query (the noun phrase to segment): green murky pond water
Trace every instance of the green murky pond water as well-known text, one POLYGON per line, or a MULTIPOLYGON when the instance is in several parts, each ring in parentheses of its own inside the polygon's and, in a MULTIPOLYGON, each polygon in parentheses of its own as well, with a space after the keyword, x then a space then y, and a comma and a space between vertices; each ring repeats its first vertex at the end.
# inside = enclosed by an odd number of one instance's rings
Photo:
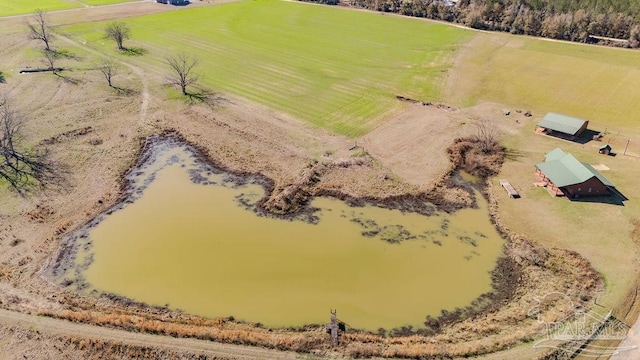
POLYGON ((163 305, 206 316, 233 316, 237 319, 278 327, 327 322, 330 309, 337 309, 340 319, 354 327, 374 330, 382 327, 388 329, 408 325, 421 327, 425 317, 468 305, 480 295, 491 290, 490 273, 501 253, 503 242, 490 223, 484 200, 479 197, 480 209, 466 209, 451 215, 443 213, 427 216, 373 207, 351 207, 341 201, 329 198, 317 198, 312 202, 317 220, 314 224, 300 220, 286 220, 260 216, 253 211, 253 206, 264 194, 263 188, 255 181, 241 179, 204 166, 185 146, 175 144, 158 148, 144 167, 128 176, 134 189, 130 201, 91 223, 82 235, 76 237, 75 274, 89 285, 88 290, 114 293, 153 305, 163 305))

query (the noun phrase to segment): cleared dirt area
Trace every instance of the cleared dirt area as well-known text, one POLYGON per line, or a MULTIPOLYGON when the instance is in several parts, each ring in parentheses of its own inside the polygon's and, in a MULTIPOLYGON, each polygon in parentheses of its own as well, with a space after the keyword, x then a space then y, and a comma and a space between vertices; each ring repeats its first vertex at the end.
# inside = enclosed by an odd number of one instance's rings
MULTIPOLYGON (((7 75, 7 84, 0 84, 0 89, 25 116, 25 144, 46 147, 62 174, 60 181, 44 191, 20 197, 3 187, 0 191, 0 306, 6 309, 125 330, 307 352, 324 355, 430 357, 479 355, 523 344, 541 334, 542 326, 527 311, 536 305, 535 295, 561 290, 589 309, 603 285, 600 276, 576 253, 558 249, 547 250, 510 231, 501 221, 494 195, 502 189, 488 188, 495 224, 510 241, 496 273, 496 295, 478 300, 477 309, 464 309, 448 318, 434 319, 431 336, 414 334, 410 329, 398 329, 396 338, 364 333, 347 333, 342 346, 333 350, 322 326, 299 330, 272 330, 222 319, 204 319, 164 308, 153 308, 114 296, 94 298, 66 291, 40 274, 58 248, 60 239, 110 207, 120 199, 123 174, 134 165, 148 135, 175 133, 199 149, 207 159, 234 173, 259 173, 272 181, 271 195, 264 206, 287 213, 304 204, 305 198, 297 198, 301 190, 356 199, 385 199, 422 195, 459 207, 473 205, 468 191, 454 186, 451 178, 443 175, 452 169, 446 150, 455 138, 473 132, 475 120, 490 119, 507 137, 532 124, 521 109, 511 109, 511 115, 503 115, 504 106, 487 103, 460 110, 445 106, 406 103, 402 111, 354 144, 354 140, 315 128, 289 116, 225 94, 212 94, 205 102, 168 99, 163 70, 128 67, 126 58, 118 58, 123 66, 114 81, 121 91, 108 87, 100 73, 92 69, 92 53, 80 45, 56 39, 58 45, 77 56, 59 60, 64 72, 18 75, 18 70, 27 65, 38 66, 37 44, 29 41, 19 27, 0 35, 0 64, 7 75)), ((0 315, 0 350, 29 357, 84 358, 105 352, 113 357, 171 357, 192 358, 194 348, 184 341, 174 347, 162 347, 141 337, 139 344, 123 335, 101 335, 94 327, 71 330, 73 326, 61 321, 32 331, 30 320, 0 315), (43 343, 43 353, 33 353, 43 343)), ((105 19, 123 15, 102 9, 80 9, 88 19, 105 19)), ((156 4, 143 3, 118 6, 139 13, 159 9, 156 4)), ((549 319, 561 319, 567 314, 549 305, 554 312, 549 319)), ((71 13, 59 13, 59 22, 74 21, 71 13)), ((235 358, 243 358, 242 351, 230 350, 235 358)), ((16 19, 5 19, 0 25, 15 24, 16 19)))
POLYGON ((498 104, 485 103, 472 107, 459 109, 442 104, 418 103, 409 104, 406 109, 357 141, 360 146, 406 182, 425 189, 432 186, 433 181, 449 169, 451 165, 449 159, 443 156, 445 150, 455 137, 464 137, 476 134, 478 122, 489 121, 505 136, 515 133, 527 120, 522 111, 516 112, 512 109, 509 116, 503 113, 504 107, 498 104))

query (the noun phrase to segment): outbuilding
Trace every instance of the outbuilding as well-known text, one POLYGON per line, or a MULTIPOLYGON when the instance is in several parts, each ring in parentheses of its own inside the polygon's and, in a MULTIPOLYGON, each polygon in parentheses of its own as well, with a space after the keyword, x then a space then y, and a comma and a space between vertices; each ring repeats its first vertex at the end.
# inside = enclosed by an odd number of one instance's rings
POLYGON ((610 195, 614 185, 599 172, 590 165, 579 161, 571 154, 563 152, 560 148, 557 148, 545 155, 545 161, 540 163, 536 164, 536 174, 545 185, 547 189, 552 195, 559 196, 565 195, 569 198, 574 199, 583 196, 595 196, 610 195))
POLYGON ((599 153, 601 154, 608 155, 610 154, 612 149, 610 145, 608 144, 605 145, 599 148, 599 153))
POLYGON ((582 119, 561 114, 551 112, 546 114, 542 120, 537 123, 536 131, 545 133, 551 135, 567 136, 576 138, 581 136, 587 128, 589 121, 582 119))

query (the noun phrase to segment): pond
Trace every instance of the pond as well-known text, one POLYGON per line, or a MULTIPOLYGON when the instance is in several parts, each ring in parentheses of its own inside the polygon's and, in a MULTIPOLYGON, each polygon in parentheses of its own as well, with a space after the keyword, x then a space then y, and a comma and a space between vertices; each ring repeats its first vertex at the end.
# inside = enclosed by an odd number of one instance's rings
POLYGON ((162 141, 148 148, 146 162, 128 174, 131 192, 127 200, 91 222, 65 240, 73 247, 64 273, 57 275, 61 282, 83 284, 81 291, 112 293, 150 304, 170 307, 209 317, 232 316, 239 320, 261 323, 271 327, 285 327, 328 322, 329 309, 337 309, 339 318, 353 327, 371 330, 407 326, 421 327, 427 315, 437 316, 443 311, 467 306, 480 295, 491 290, 491 273, 502 251, 503 241, 490 223, 486 202, 478 195, 479 209, 463 209, 451 215, 440 212, 427 216, 376 207, 351 207, 342 201, 331 198, 315 198, 310 205, 317 210, 298 219, 282 219, 263 215, 255 211, 255 205, 266 193, 257 176, 238 177, 201 163, 191 148, 175 141, 162 141))

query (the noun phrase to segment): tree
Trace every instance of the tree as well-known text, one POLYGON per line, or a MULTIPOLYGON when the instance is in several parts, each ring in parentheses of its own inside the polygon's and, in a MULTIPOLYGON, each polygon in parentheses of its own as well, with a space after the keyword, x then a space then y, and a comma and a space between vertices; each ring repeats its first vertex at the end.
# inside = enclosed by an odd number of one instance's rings
POLYGON ((115 41, 117 45, 119 50, 127 50, 123 45, 123 41, 130 38, 130 30, 129 26, 125 23, 116 21, 116 22, 109 23, 105 29, 105 36, 107 39, 111 39, 115 41))
POLYGON ((180 86, 183 95, 189 95, 186 91, 186 87, 193 84, 196 84, 198 80, 198 76, 192 73, 193 68, 198 64, 198 58, 195 56, 188 56, 185 54, 180 54, 166 58, 167 63, 175 73, 169 80, 170 84, 180 86))
POLYGON ((19 147, 21 140, 20 132, 22 119, 18 113, 11 108, 10 103, 6 97, 0 99, 0 178, 7 182, 13 189, 19 192, 34 184, 34 181, 42 185, 48 180, 53 177, 53 168, 45 159, 45 153, 19 147))
POLYGON ((44 59, 43 60, 45 64, 45 65, 49 67, 46 69, 53 71, 54 73, 56 72, 55 63, 57 59, 57 55, 54 51, 45 49, 44 50, 43 48, 42 53, 44 59))
POLYGON ((108 60, 104 61, 98 65, 98 68, 104 76, 107 81, 109 86, 113 87, 112 83, 112 79, 117 73, 118 69, 118 65, 114 61, 108 60))
POLYGON ((30 38, 36 40, 41 40, 45 45, 45 50, 52 51, 50 47, 51 35, 49 27, 46 20, 46 13, 43 9, 38 9, 34 14, 35 23, 29 22, 27 25, 30 31, 30 38))
POLYGON ((495 149, 498 145, 499 130, 494 123, 486 119, 478 119, 475 124, 476 128, 476 132, 473 137, 480 143, 481 149, 484 153, 489 153, 495 149))

